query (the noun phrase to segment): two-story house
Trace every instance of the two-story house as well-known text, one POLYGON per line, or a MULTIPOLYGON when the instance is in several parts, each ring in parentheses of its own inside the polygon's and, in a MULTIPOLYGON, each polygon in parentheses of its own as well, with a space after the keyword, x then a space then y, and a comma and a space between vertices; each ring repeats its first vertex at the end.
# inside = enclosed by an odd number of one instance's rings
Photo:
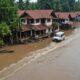
POLYGON ((21 21, 23 25, 21 26, 23 35, 21 36, 24 37, 37 36, 35 35, 42 36, 48 34, 52 32, 52 28, 51 25, 52 27, 53 15, 52 17, 53 10, 25 10, 27 11, 23 10, 19 10, 21 11, 18 11, 18 15, 21 19, 21 21))

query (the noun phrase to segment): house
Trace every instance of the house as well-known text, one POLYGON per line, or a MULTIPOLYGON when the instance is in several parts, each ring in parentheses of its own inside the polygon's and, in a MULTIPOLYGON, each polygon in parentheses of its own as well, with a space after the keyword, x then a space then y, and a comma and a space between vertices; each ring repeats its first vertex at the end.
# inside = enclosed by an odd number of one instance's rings
POLYGON ((56 21, 60 23, 61 24, 60 28, 65 29, 65 28, 69 28, 73 26, 73 22, 72 21, 76 16, 76 14, 72 12, 55 12, 56 17, 56 21))
POLYGON ((69 13, 67 12, 57 12, 55 13, 57 18, 59 22, 66 22, 64 23, 69 22, 69 13))
POLYGON ((54 14, 53 10, 19 10, 18 13, 18 15, 21 19, 21 21, 23 25, 21 26, 22 32, 22 38, 33 36, 35 37, 36 35, 40 36, 44 36, 52 32, 52 27, 51 27, 53 20, 53 15, 51 14, 54 14))
POLYGON ((76 15, 75 19, 80 22, 80 12, 76 12, 77 16, 76 15))
POLYGON ((80 16, 80 12, 55 12, 56 17, 59 21, 63 22, 61 21, 65 22, 67 21, 71 21, 76 20, 74 19, 78 16, 80 16))
POLYGON ((33 37, 37 36, 42 37, 47 36, 52 33, 53 29, 52 27, 52 23, 55 22, 55 21, 65 25, 69 25, 72 26, 73 24, 72 20, 76 18, 74 17, 79 17, 80 16, 80 12, 55 12, 52 10, 19 10, 18 13, 18 15, 21 19, 22 24, 21 29, 22 30, 21 34, 22 32, 21 37, 24 38, 33 37))

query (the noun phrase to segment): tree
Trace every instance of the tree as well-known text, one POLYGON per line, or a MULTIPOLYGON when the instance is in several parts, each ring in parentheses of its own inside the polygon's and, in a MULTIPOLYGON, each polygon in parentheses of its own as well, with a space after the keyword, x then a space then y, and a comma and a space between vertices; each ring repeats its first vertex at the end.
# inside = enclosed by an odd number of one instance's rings
POLYGON ((44 0, 38 0, 38 3, 39 9, 53 9, 55 11, 74 11, 75 7, 75 2, 76 4, 75 0, 46 0, 48 1, 44 0))
POLYGON ((30 9, 30 5, 29 0, 25 0, 25 9, 28 10, 30 9))
POLYGON ((0 22, 6 22, 9 26, 10 22, 11 21, 12 21, 17 14, 16 15, 17 10, 16 6, 15 6, 13 2, 12 4, 12 0, 3 0, 5 1, 1 0, 0 1, 0 22))
POLYGON ((75 0, 68 0, 68 4, 69 4, 71 12, 72 11, 74 11, 75 7, 75 0))
POLYGON ((0 41, 1 43, 0 44, 3 44, 3 38, 8 35, 11 35, 11 31, 8 25, 4 22, 0 23, 0 41))
POLYGON ((12 23, 10 27, 11 29, 14 37, 15 36, 15 39, 18 44, 20 39, 21 40, 21 31, 22 31, 21 26, 22 26, 21 19, 17 16, 14 21, 12 23), (18 35, 19 32, 19 35, 18 35), (13 32, 15 32, 13 33, 13 32), (15 33, 15 34, 14 33, 15 33))
POLYGON ((62 11, 66 12, 69 11, 70 11, 70 6, 68 2, 68 0, 63 1, 65 0, 60 0, 61 8, 62 6, 62 11))
MULTIPOLYGON (((3 0, 5 1, 1 0, 0 1, 0 33, 1 37, 3 37, 9 34, 7 34, 8 30, 10 31, 11 27, 9 27, 13 24, 12 23, 16 17, 17 15, 17 7, 15 5, 14 0, 3 0)), ((15 25, 15 27, 16 27, 16 26, 15 25)))
POLYGON ((0 40, 0 47, 1 47, 5 44, 3 40, 1 38, 0 40))
POLYGON ((46 0, 48 1, 44 0, 38 0, 38 3, 39 9, 53 9, 53 4, 54 6, 53 2, 54 4, 54 0, 46 0))
POLYGON ((60 0, 46 0, 48 1, 44 0, 38 0, 38 4, 40 9, 53 9, 55 11, 61 11, 62 10, 60 0))
POLYGON ((3 37, 9 34, 11 34, 11 31, 8 25, 4 22, 3 21, 0 25, 0 37, 3 37))
POLYGON ((60 0, 54 0, 55 8, 54 10, 57 11, 62 11, 62 8, 60 0))
POLYGON ((18 8, 21 10, 25 9, 24 8, 24 4, 23 0, 18 0, 20 1, 16 4, 18 4, 18 8))
POLYGON ((79 1, 75 2, 75 11, 80 11, 80 0, 77 0, 79 1))
POLYGON ((55 22, 52 24, 53 30, 58 30, 59 32, 60 28, 59 26, 61 25, 57 22, 55 22))

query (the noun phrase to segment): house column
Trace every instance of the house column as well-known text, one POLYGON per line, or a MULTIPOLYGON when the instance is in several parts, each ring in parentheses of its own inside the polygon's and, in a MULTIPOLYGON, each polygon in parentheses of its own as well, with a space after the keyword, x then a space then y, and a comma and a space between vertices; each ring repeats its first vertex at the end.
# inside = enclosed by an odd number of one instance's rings
POLYGON ((49 32, 48 28, 47 30, 46 28, 46 34, 50 33, 49 32))
POLYGON ((31 37, 33 35, 33 31, 31 29, 30 33, 31 37))
POLYGON ((53 19, 51 19, 51 26, 53 22, 53 19))
POLYGON ((25 19, 25 24, 27 24, 27 19, 25 19))
POLYGON ((52 33, 52 28, 50 28, 50 33, 52 33))
POLYGON ((27 32, 26 30, 25 36, 27 39, 27 32))
POLYGON ((47 19, 45 19, 45 26, 47 23, 47 19))
POLYGON ((34 26, 36 23, 36 19, 34 19, 34 26))

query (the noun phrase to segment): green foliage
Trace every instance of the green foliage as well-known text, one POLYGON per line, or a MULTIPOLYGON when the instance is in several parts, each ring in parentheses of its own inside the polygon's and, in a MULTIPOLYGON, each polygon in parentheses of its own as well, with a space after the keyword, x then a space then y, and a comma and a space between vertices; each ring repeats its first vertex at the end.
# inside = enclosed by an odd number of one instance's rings
POLYGON ((75 7, 75 11, 80 11, 80 0, 77 1, 79 2, 76 2, 75 7))
POLYGON ((62 11, 70 11, 70 6, 68 0, 65 0, 65 3, 64 0, 60 0, 60 4, 61 4, 62 11))
MULTIPOLYGON (((74 11, 76 8, 75 8, 76 2, 74 1, 76 0, 46 0, 48 1, 44 0, 38 0, 38 3, 37 3, 40 9, 53 9, 55 11, 74 11)), ((80 7, 79 7, 80 4, 78 1, 77 5, 78 3, 79 5, 76 6, 78 6, 77 8, 79 8, 80 8, 80 7)), ((79 10, 80 9, 78 9, 78 10, 79 10)))
POLYGON ((37 0, 37 3, 30 3, 30 0, 24 0, 26 1, 22 0, 18 0, 20 1, 15 5, 18 5, 19 10, 20 9, 30 10, 33 9, 31 10, 40 9, 53 9, 55 11, 75 11, 75 10, 79 11, 80 9, 80 1, 76 2, 75 0, 37 0))
POLYGON ((52 25, 53 29, 55 30, 59 28, 60 24, 58 22, 54 22, 52 25))
POLYGON ((16 17, 12 23, 11 22, 10 28, 13 32, 15 30, 18 31, 20 30, 22 25, 21 20, 19 17, 16 17))
POLYGON ((4 37, 5 36, 12 33, 11 32, 11 31, 8 25, 4 22, 3 21, 0 25, 0 36, 4 37))
POLYGON ((40 9, 54 9, 55 3, 54 5, 54 0, 46 0, 48 1, 44 0, 38 0, 38 5, 40 9))
POLYGON ((13 17, 16 17, 17 13, 16 15, 17 10, 16 6, 15 6, 13 2, 12 4, 12 0, 0 0, 0 22, 6 22, 9 26, 10 22, 15 18, 13 17))
POLYGON ((4 42, 1 38, 0 40, 0 46, 6 45, 5 44, 4 42))
POLYGON ((60 24, 57 22, 55 22, 51 25, 53 25, 53 27, 58 27, 60 24))
POLYGON ((18 8, 21 10, 25 9, 24 8, 24 4, 23 0, 19 0, 18 4, 18 8))

